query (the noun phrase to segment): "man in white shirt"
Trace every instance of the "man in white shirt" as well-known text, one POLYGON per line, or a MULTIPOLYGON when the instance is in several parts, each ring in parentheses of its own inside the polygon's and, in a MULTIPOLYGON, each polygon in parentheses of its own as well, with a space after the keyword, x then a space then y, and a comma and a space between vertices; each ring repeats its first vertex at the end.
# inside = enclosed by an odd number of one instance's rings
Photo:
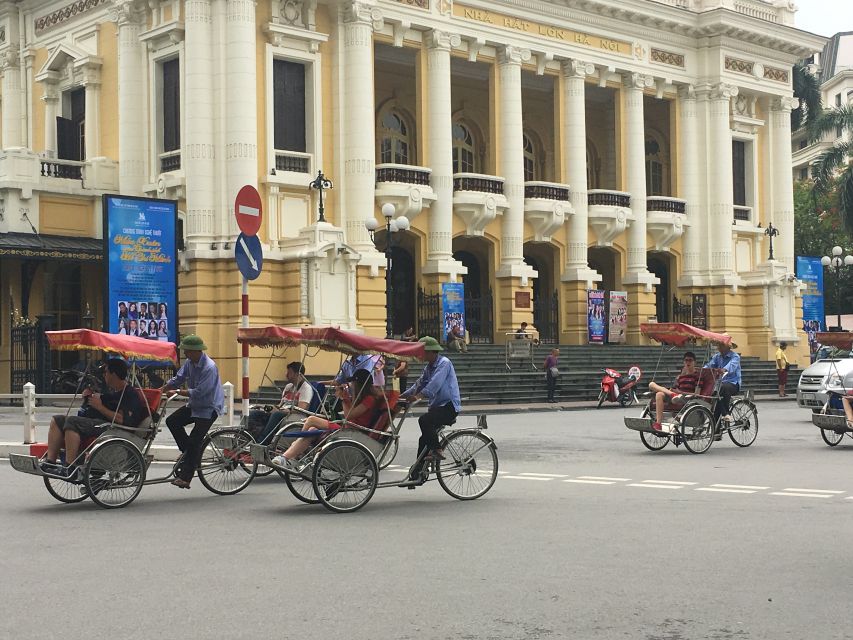
POLYGON ((311 384, 304 378, 305 370, 303 363, 294 361, 287 365, 286 374, 287 383, 283 389, 281 399, 277 409, 269 414, 265 428, 260 433, 257 438, 257 442, 264 442, 276 429, 283 419, 289 416, 293 405, 307 410, 314 399, 315 391, 311 384))

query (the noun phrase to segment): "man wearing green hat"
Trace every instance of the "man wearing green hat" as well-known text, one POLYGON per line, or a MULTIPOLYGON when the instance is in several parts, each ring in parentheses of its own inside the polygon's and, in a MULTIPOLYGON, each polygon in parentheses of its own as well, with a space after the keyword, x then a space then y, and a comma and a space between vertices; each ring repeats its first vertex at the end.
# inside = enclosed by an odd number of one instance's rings
POLYGON ((183 350, 187 359, 176 375, 167 382, 162 389, 163 393, 173 392, 186 384, 189 399, 187 404, 173 413, 167 418, 166 423, 184 457, 172 484, 188 489, 201 457, 201 446, 205 436, 217 417, 223 413, 224 397, 218 369, 214 361, 203 352, 208 348, 199 336, 190 334, 184 337, 178 348, 183 350), (189 423, 195 423, 191 433, 187 435, 185 428, 189 423))
MULTIPOLYGON (((422 434, 418 444, 418 458, 425 448, 435 459, 444 460, 438 439, 438 433, 442 427, 452 425, 461 409, 461 401, 458 382, 452 362, 440 353, 443 349, 435 338, 427 336, 419 340, 424 345, 426 366, 417 382, 404 392, 400 397, 416 399, 424 398, 428 400, 428 412, 419 418, 419 424, 422 434)), ((416 483, 420 478, 414 477, 409 479, 416 483)))

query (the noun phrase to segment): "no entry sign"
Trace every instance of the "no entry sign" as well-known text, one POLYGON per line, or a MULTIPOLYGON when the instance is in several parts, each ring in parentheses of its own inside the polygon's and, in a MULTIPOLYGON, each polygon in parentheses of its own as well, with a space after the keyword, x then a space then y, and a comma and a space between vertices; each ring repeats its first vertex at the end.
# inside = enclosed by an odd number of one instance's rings
POLYGON ((251 185, 246 185, 240 189, 235 200, 234 210, 237 223, 241 231, 247 236, 255 236, 260 227, 262 218, 262 208, 260 196, 256 188, 251 185))

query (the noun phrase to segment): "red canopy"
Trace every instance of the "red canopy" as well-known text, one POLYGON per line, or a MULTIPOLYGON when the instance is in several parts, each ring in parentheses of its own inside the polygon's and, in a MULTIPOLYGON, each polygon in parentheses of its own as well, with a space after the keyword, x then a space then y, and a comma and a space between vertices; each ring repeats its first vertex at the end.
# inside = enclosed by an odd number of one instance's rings
POLYGON ((257 328, 238 328, 238 342, 261 346, 283 345, 288 346, 300 344, 317 347, 325 350, 342 352, 348 354, 378 354, 401 359, 423 358, 425 354, 424 345, 418 342, 406 342, 372 337, 350 331, 329 327, 317 327, 287 328, 275 326, 257 328))
POLYGON ((731 335, 719 334, 704 330, 682 323, 650 323, 641 325, 641 334, 659 342, 681 346, 691 341, 730 345, 732 341, 731 335))
POLYGON ((853 347, 853 332, 818 332, 815 337, 815 340, 822 345, 832 346, 840 349, 851 350, 853 347))
POLYGON ((59 331, 45 331, 52 350, 78 350, 83 349, 96 350, 119 354, 128 359, 135 359, 178 363, 176 346, 170 342, 160 341, 131 336, 112 334, 86 329, 74 329, 59 331))

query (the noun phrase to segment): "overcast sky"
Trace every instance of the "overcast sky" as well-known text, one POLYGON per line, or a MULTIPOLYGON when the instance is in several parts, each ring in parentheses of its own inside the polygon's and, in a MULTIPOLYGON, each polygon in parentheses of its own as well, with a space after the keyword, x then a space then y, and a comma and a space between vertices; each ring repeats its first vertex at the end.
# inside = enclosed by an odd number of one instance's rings
POLYGON ((849 0, 794 0, 798 8, 796 15, 796 26, 801 29, 824 36, 830 36, 841 31, 853 31, 853 2, 849 0))

